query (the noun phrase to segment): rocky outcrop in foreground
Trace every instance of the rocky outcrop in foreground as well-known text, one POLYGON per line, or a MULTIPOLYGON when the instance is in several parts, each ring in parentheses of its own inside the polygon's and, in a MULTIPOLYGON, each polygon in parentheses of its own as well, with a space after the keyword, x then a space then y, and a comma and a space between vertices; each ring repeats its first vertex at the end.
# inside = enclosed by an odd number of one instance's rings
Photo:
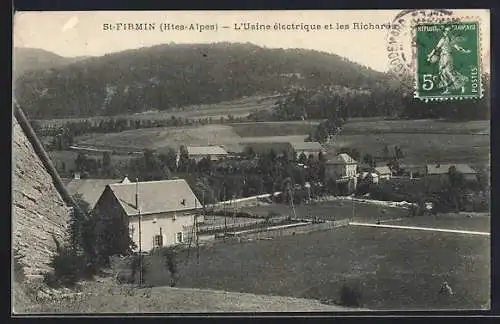
POLYGON ((15 117, 13 117, 12 150, 12 232, 13 238, 12 247, 14 255, 18 260, 23 269, 27 279, 40 278, 46 272, 50 270, 49 264, 52 256, 57 249, 52 234, 61 242, 67 240, 67 226, 70 216, 70 210, 65 203, 54 185, 53 181, 23 130, 15 117))

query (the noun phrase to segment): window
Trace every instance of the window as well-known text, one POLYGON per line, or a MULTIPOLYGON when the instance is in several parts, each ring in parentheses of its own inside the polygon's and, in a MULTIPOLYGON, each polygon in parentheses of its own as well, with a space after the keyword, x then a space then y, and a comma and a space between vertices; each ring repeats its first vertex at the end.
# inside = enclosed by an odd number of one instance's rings
POLYGON ((161 235, 155 235, 154 238, 154 246, 157 247, 162 247, 163 245, 163 236, 161 235))
POLYGON ((132 238, 133 237, 135 230, 134 226, 132 224, 129 229, 129 234, 132 238))
POLYGON ((182 232, 178 232, 176 235, 176 242, 178 243, 182 243, 183 241, 183 234, 182 232))

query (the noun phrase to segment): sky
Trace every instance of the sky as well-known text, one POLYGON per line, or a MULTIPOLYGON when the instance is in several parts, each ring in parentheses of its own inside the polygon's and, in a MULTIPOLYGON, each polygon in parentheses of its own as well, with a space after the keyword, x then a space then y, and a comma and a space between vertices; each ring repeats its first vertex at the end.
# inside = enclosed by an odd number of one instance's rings
MULTIPOLYGON (((388 71, 389 65, 387 46, 388 30, 370 30, 354 29, 354 23, 373 24, 389 24, 401 10, 349 10, 309 11, 189 11, 140 11, 48 12, 19 12, 14 15, 13 42, 15 47, 40 48, 65 57, 84 56, 98 56, 119 51, 168 43, 250 42, 260 46, 272 48, 301 48, 312 49, 336 54, 379 71, 388 71), (165 23, 186 25, 195 24, 218 24, 218 31, 161 31, 160 26, 165 23), (151 23, 156 25, 156 29, 151 31, 116 31, 104 30, 104 24, 116 24, 119 23, 151 23), (275 22, 286 25, 292 23, 314 25, 321 25, 321 30, 317 31, 290 30, 278 31, 273 30, 275 22), (234 29, 234 24, 247 23, 271 24, 271 31, 239 31, 234 29), (337 24, 348 25, 350 29, 337 29, 337 24), (335 28, 328 30, 324 29, 325 24, 331 24, 335 28), (220 26, 230 26, 226 30, 220 26)), ((482 24, 482 47, 483 61, 489 61, 490 35, 489 10, 452 10, 454 15, 476 17, 482 24)), ((410 36, 402 40, 410 46, 410 36)))

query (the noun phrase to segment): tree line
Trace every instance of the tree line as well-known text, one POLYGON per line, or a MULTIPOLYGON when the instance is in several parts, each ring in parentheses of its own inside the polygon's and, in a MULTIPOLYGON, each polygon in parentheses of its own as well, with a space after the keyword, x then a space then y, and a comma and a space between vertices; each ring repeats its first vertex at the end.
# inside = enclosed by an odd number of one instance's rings
POLYGON ((301 49, 271 49, 249 44, 216 43, 212 44, 168 44, 110 54, 42 71, 28 71, 16 80, 16 99, 26 110, 29 117, 41 119, 73 117, 109 116, 155 110, 166 111, 189 105, 216 103, 264 93, 282 92, 293 87, 313 88, 328 84, 352 88, 371 88, 390 76, 367 68, 336 55, 317 51, 301 49), (302 77, 289 77, 290 72, 302 77))

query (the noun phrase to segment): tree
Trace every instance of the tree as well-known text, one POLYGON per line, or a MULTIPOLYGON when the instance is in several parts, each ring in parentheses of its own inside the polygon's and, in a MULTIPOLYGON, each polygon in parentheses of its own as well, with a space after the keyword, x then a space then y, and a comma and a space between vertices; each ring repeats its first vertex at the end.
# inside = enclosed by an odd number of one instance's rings
POLYGON ((306 164, 307 162, 307 157, 305 153, 303 152, 302 151, 299 155, 298 159, 298 163, 302 164, 306 164))
POLYGON ((373 167, 374 163, 374 160, 372 155, 367 153, 366 153, 363 158, 363 162, 373 167))
POLYGON ((87 158, 85 154, 79 151, 75 160, 75 166, 78 172, 79 171, 86 171, 87 169, 87 158))
POLYGON ((108 176, 111 174, 111 156, 109 152, 105 151, 103 154, 102 161, 102 166, 105 174, 108 176))
POLYGON ((172 148, 169 148, 165 154, 161 154, 160 153, 159 158, 165 166, 169 169, 174 171, 177 170, 177 155, 176 151, 172 148))
MULTIPOLYGON (((387 145, 385 145, 383 149, 383 155, 384 159, 387 159, 385 160, 389 159, 389 149, 387 145)), ((395 148, 396 151, 397 147, 397 145, 395 148)))
POLYGON ((104 214, 98 210, 94 210, 95 227, 94 228, 96 239, 95 238, 97 255, 101 264, 105 266, 109 265, 109 257, 116 255, 129 255, 133 250, 136 247, 130 235, 128 217, 129 216, 104 214))
POLYGON ((244 152, 244 153, 248 159, 253 159, 256 155, 252 147, 248 146, 249 147, 245 147, 244 152))

